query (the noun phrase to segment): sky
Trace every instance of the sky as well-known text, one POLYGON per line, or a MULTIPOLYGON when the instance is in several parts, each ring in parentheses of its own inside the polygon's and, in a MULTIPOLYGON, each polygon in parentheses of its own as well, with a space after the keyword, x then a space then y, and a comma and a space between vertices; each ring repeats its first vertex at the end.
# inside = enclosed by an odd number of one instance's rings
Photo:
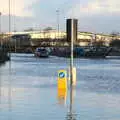
MULTIPOLYGON (((61 31, 65 31, 66 29, 66 19, 69 18, 74 18, 78 19, 78 30, 81 31, 91 32, 100 33, 104 33, 119 32, 120 30, 120 22, 119 24, 120 18, 120 1, 118 0, 10 0, 11 4, 10 3, 11 13, 11 31, 22 31, 31 28, 38 30, 42 30, 47 27, 52 27, 53 29, 57 29, 57 24, 59 23, 61 31), (55 11, 59 10, 59 13, 55 11), (59 22, 58 21, 58 16, 59 18, 59 22)), ((9 15, 8 17, 9 11, 9 0, 0 0, 0 12, 2 13, 1 18, 1 28, 3 32, 7 32, 9 29, 9 15)))

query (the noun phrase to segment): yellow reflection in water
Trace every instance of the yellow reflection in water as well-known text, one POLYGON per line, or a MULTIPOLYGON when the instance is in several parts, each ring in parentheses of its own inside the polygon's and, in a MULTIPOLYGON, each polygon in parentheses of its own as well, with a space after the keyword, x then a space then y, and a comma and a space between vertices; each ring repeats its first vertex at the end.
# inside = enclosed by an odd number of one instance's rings
POLYGON ((61 105, 65 105, 66 103, 67 93, 67 89, 58 89, 58 103, 61 105))

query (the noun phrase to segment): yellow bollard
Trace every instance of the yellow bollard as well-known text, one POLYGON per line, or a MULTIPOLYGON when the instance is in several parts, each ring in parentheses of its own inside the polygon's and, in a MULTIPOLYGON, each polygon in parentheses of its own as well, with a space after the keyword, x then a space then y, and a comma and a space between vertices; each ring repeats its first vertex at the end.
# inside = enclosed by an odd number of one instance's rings
POLYGON ((58 98, 59 104, 65 104, 66 103, 67 89, 67 71, 65 70, 61 70, 59 71, 58 72, 58 98))
POLYGON ((63 89, 67 90, 67 71, 65 70, 61 70, 59 71, 58 72, 58 89, 63 89))

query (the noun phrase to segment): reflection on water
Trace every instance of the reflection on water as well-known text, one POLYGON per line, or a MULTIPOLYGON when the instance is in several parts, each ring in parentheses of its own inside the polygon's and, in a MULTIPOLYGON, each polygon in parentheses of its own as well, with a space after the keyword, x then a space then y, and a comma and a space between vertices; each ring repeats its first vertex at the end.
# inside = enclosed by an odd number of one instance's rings
POLYGON ((120 68, 120 60, 108 59, 104 60, 76 59, 75 60, 75 65, 77 69, 77 85, 75 89, 71 89, 71 96, 70 93, 70 89, 67 91, 57 91, 57 71, 61 69, 68 69, 69 59, 59 58, 55 57, 51 57, 48 59, 37 59, 32 56, 34 55, 23 55, 19 54, 15 55, 13 53, 12 57, 11 66, 8 62, 0 67, 0 120, 62 120, 66 119, 67 120, 80 120, 78 119, 85 120, 120 120, 120 113, 119 115, 120 108, 120 103, 119 105, 120 97, 120 78, 119 74, 120 68), (57 94, 57 100, 55 99, 57 94))
POLYGON ((58 89, 58 103, 61 105, 66 105, 67 93, 67 89, 58 89))
POLYGON ((71 91, 68 91, 70 95, 70 100, 67 96, 67 90, 65 89, 58 89, 58 103, 61 107, 62 104, 64 108, 64 105, 66 105, 66 100, 68 99, 69 102, 67 115, 66 118, 66 120, 77 120, 77 117, 74 111, 73 110, 74 103, 75 91, 75 89, 77 88, 73 87, 69 90, 71 91))
POLYGON ((70 98, 69 111, 67 114, 66 120, 77 120, 77 117, 73 110, 74 104, 75 91, 75 87, 71 87, 70 90, 70 98))
POLYGON ((66 120, 77 120, 77 118, 76 114, 72 112, 73 113, 69 112, 67 115, 66 120))
POLYGON ((2 93, 2 83, 1 74, 1 70, 0 73, 0 107, 1 105, 2 93))
POLYGON ((12 120, 12 114, 11 116, 12 110, 12 81, 11 77, 12 73, 11 66, 11 62, 9 62, 9 72, 8 79, 9 77, 8 86, 8 109, 10 110, 8 110, 10 114, 8 117, 9 119, 7 120, 12 120))

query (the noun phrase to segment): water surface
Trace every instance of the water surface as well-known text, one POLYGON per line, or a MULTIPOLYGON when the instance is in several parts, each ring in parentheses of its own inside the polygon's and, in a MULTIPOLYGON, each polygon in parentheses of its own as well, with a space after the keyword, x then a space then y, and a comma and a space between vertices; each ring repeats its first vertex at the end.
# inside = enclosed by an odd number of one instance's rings
POLYGON ((71 119, 78 120, 120 120, 120 113, 119 115, 120 108, 120 102, 119 104, 120 98, 120 60, 118 59, 75 59, 74 64, 77 69, 77 83, 76 87, 73 91, 73 98, 72 111, 70 111, 69 89, 65 95, 62 99, 58 99, 57 84, 57 70, 64 69, 68 70, 69 63, 69 59, 55 57, 51 57, 47 59, 40 59, 36 58, 31 54, 12 54, 12 58, 11 62, 8 62, 0 67, 0 120, 73 120, 71 119))

